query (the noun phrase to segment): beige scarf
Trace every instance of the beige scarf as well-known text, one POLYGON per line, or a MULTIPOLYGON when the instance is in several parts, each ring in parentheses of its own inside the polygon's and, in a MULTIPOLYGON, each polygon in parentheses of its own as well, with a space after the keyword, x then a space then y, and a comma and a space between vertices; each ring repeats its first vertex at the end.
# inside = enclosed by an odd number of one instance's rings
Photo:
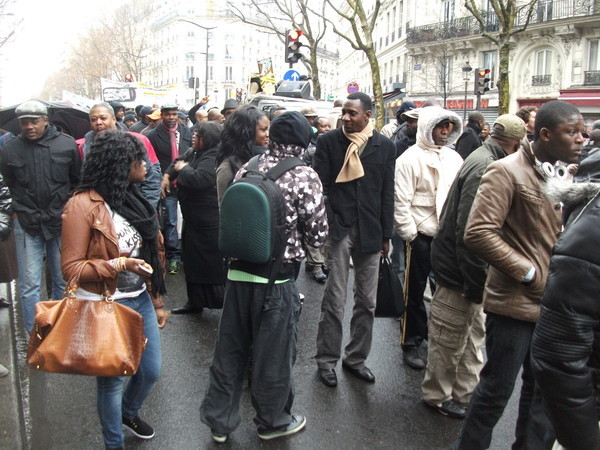
POLYGON ((369 120, 366 126, 361 132, 348 133, 342 128, 343 133, 351 142, 346 151, 343 165, 336 179, 336 183, 349 182, 364 176, 364 170, 360 158, 359 151, 367 142, 372 137, 374 128, 371 122, 369 120))

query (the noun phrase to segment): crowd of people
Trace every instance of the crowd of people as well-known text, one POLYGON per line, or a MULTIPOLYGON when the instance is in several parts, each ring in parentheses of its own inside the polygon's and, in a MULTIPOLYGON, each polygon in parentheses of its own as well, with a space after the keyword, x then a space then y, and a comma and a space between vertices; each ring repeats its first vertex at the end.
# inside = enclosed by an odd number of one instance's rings
POLYGON ((392 122, 379 131, 374 128, 372 98, 358 91, 337 104, 328 118, 309 108, 292 112, 280 107, 265 111, 227 99, 222 110, 205 108, 204 100, 185 114, 174 104, 137 107, 133 113, 117 102, 100 102, 89 109, 91 131, 77 141, 51 124, 45 104, 28 100, 15 109, 22 133, 0 138, 0 241, 12 241, 18 268, 19 297, 25 331, 33 332, 35 304, 42 299, 42 272, 47 265, 51 299, 62 299, 66 281, 79 274, 78 298, 94 300, 107 295, 143 314, 147 342, 138 371, 132 377, 97 377, 98 412, 106 449, 124 448, 123 426, 142 439, 151 439, 156 431, 138 415, 160 374, 161 357, 160 332, 169 318, 164 306, 165 276, 184 270, 188 301, 170 311, 174 314, 201 314, 204 309, 223 309, 206 392, 199 409, 216 443, 225 443, 241 422, 239 407, 244 375, 248 374, 259 439, 269 440, 297 433, 305 427, 307 416, 293 413, 293 369, 302 297, 295 284, 303 260, 314 281, 324 285, 314 359, 317 379, 332 389, 338 385, 336 365, 363 382, 374 383, 377 377, 366 364, 372 343, 380 258, 391 255, 395 273, 403 284, 407 312, 400 318, 403 362, 412 370, 423 370, 422 397, 425 404, 446 417, 465 420, 455 449, 485 449, 513 391, 517 376, 522 371, 522 382, 513 448, 552 448, 556 440, 566 448, 600 448, 598 413, 600 311, 595 296, 600 270, 595 232, 600 191, 600 120, 588 136, 581 113, 568 102, 554 101, 500 116, 488 125, 481 111, 470 112, 467 123, 432 99, 418 106, 405 99, 392 122), (265 174, 281 161, 296 156, 304 161, 274 181, 285 201, 285 243, 277 273, 266 278, 264 267, 225 257, 219 249, 219 210, 226 191, 249 171, 265 174), (353 273, 353 304, 348 341, 344 347, 344 319, 351 269, 353 273))

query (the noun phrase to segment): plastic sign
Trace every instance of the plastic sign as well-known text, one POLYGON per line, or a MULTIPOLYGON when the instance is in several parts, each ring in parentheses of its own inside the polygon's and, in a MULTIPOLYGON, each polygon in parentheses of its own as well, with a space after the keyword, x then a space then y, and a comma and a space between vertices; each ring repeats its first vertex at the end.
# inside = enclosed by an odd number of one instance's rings
POLYGON ((358 83, 354 82, 352 82, 347 85, 347 90, 348 94, 351 94, 359 91, 359 87, 358 83))

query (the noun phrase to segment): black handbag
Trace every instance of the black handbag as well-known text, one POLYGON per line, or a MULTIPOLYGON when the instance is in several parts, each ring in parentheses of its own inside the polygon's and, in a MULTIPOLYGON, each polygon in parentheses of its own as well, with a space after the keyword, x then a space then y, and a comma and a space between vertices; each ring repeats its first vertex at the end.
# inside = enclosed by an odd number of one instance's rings
POLYGON ((378 283, 376 304, 375 317, 388 317, 399 318, 405 313, 405 307, 403 299, 403 291, 400 281, 392 269, 390 258, 381 258, 380 262, 378 283))

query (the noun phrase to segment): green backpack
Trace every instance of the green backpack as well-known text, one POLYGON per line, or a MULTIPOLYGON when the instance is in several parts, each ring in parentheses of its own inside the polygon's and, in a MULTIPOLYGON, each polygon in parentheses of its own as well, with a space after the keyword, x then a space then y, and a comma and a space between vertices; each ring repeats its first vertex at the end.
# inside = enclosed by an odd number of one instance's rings
POLYGON ((305 164, 300 158, 294 157, 285 158, 267 172, 263 173, 258 170, 258 155, 250 160, 247 166, 247 171, 241 178, 230 185, 225 192, 220 208, 219 229, 219 249, 224 256, 250 263, 267 265, 282 259, 286 243, 285 225, 286 213, 285 201, 281 190, 274 181, 293 168, 305 164))

